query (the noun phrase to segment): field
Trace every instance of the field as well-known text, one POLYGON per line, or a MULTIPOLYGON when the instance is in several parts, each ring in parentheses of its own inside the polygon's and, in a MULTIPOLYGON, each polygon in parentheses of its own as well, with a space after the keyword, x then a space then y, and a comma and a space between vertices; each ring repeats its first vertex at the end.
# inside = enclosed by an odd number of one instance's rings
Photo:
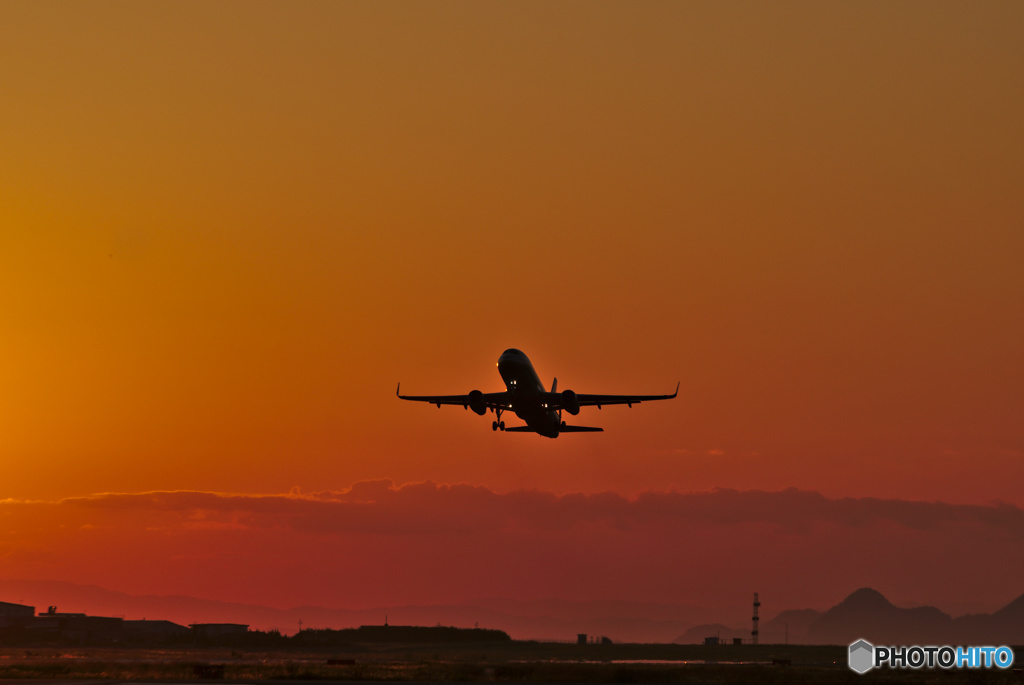
POLYGON ((364 645, 322 653, 296 652, 257 652, 222 649, 179 649, 169 650, 92 648, 70 649, 0 649, 0 678, 7 680, 123 680, 161 682, 228 680, 239 682, 272 681, 518 682, 611 683, 869 683, 1024 683, 1020 670, 1001 671, 879 670, 860 676, 847 669, 845 647, 761 645, 707 647, 692 645, 584 645, 516 642, 467 646, 439 645, 416 646, 364 645))

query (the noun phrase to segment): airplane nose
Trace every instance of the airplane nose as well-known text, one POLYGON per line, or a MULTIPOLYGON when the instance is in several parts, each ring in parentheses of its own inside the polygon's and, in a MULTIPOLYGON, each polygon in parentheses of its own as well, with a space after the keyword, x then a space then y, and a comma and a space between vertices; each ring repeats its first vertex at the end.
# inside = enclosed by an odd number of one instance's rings
POLYGON ((505 350, 499 358, 499 362, 504 360, 506 361, 515 359, 516 360, 521 360, 525 355, 519 350, 514 348, 510 348, 505 350))
POLYGON ((511 348, 504 351, 499 358, 497 364, 500 367, 508 367, 519 366, 528 361, 525 356, 521 351, 511 348))

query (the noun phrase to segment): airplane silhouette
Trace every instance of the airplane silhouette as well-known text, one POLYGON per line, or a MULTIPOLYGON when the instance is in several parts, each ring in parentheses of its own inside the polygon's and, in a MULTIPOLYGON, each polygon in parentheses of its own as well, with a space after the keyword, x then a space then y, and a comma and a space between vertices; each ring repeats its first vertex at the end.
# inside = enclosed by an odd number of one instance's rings
POLYGON ((567 425, 562 419, 563 410, 574 416, 579 414, 581 407, 623 404, 629 406, 646 401, 673 399, 678 395, 679 383, 671 395, 619 395, 577 394, 571 390, 557 391, 557 377, 553 381, 551 391, 546 391, 530 361, 522 351, 512 348, 504 351, 497 361, 498 370, 506 386, 506 390, 502 392, 486 393, 476 390, 464 395, 422 396, 404 396, 400 394, 400 382, 395 394, 402 400, 420 401, 434 404, 439 408, 443 405, 460 405, 482 416, 490 409, 496 416, 491 429, 509 432, 534 432, 549 438, 557 438, 560 433, 577 432, 602 432, 603 428, 567 425), (526 422, 525 426, 507 427, 501 419, 502 412, 511 411, 526 422))

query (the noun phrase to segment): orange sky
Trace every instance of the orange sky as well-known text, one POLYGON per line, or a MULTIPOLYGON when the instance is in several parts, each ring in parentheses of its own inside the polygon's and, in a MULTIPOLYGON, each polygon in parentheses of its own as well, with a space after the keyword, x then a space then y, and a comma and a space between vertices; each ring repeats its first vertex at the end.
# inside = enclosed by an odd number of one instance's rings
MULTIPOLYGON (((701 492, 718 487, 775 492, 790 487, 844 497, 1024 506, 1024 63, 1020 3, 835 4, 627 3, 52 3, 17 2, 0 5, 0 498, 18 502, 168 490, 232 493, 343 492, 359 481, 466 483, 498 493, 701 492), (607 432, 550 439, 491 433, 489 416, 398 402, 393 386, 418 394, 500 390, 496 357, 513 345, 530 356, 543 380, 582 392, 668 392, 681 380, 679 400, 582 413, 579 422, 607 432)), ((9 529, 8 552, 17 553, 21 529, 9 529)))

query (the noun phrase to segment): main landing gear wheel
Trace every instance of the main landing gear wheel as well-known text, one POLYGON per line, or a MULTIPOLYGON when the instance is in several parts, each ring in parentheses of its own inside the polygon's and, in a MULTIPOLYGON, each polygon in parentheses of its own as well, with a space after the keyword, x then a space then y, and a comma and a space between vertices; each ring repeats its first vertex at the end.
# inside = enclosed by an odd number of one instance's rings
POLYGON ((492 421, 492 431, 496 431, 500 429, 501 431, 505 431, 505 421, 497 422, 499 421, 492 421))

